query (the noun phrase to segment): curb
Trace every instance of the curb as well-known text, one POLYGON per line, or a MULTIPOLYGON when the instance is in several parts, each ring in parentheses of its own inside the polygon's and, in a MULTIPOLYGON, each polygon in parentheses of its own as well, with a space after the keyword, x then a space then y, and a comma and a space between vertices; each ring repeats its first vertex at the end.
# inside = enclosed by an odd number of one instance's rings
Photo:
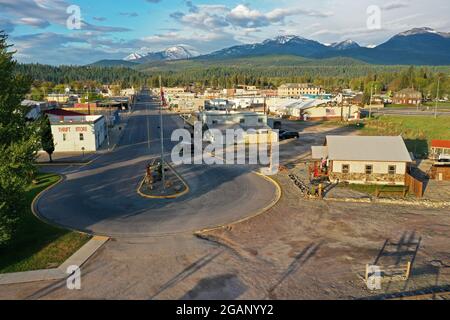
POLYGON ((277 181, 270 177, 258 172, 253 171, 253 173, 272 183, 276 187, 277 191, 277 196, 270 204, 256 212, 256 213, 252 215, 227 224, 220 225, 211 228, 207 228, 194 232, 194 236, 204 239, 204 233, 207 233, 228 228, 255 218, 265 213, 276 205, 281 199, 283 194, 282 189, 280 185, 277 181))
POLYGON ((95 236, 87 243, 62 264, 57 268, 31 271, 14 273, 0 274, 0 285, 6 285, 28 283, 33 282, 59 280, 64 279, 71 275, 67 273, 68 267, 73 266, 81 267, 111 238, 95 236))
POLYGON ((145 181, 145 177, 138 186, 137 192, 140 196, 145 198, 152 199, 175 199, 180 197, 190 192, 190 189, 188 184, 169 163, 166 163, 167 165, 174 173, 183 184, 186 188, 181 192, 170 195, 164 196, 153 196, 145 194, 141 191, 141 189, 145 181))
POLYGON ((47 166, 51 167, 54 166, 78 166, 82 167, 83 166, 87 166, 93 163, 97 158, 95 158, 87 162, 78 162, 56 163, 58 162, 50 163, 35 163, 36 166, 44 167, 47 166))
MULTIPOLYGON (((95 236, 90 240, 57 268, 40 270, 29 271, 13 273, 0 274, 0 285, 15 284, 44 281, 59 280, 64 279, 70 275, 66 273, 68 267, 74 265, 80 267, 87 262, 87 260, 105 244, 111 238, 100 236, 95 236)), ((40 216, 36 208, 36 204, 44 193, 64 181, 64 177, 59 174, 54 174, 59 176, 59 180, 41 191, 33 200, 31 204, 31 210, 33 215, 39 220, 46 224, 54 226, 58 228, 62 228, 61 226, 53 224, 40 216)), ((68 228, 63 228, 65 229, 83 234, 89 234, 68 228)))
POLYGON ((355 198, 328 198, 326 197, 322 200, 333 202, 361 203, 373 204, 396 205, 402 205, 419 207, 436 208, 441 208, 450 207, 450 202, 444 202, 422 201, 400 201, 385 199, 377 199, 363 198, 359 199, 355 198))

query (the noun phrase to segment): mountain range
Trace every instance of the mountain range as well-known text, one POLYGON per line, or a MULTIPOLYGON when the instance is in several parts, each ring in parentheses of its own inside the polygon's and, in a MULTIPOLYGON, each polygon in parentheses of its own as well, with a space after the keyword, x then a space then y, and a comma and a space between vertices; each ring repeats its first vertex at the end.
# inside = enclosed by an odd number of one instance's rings
POLYGON ((157 61, 161 61, 184 60, 189 59, 195 57, 199 55, 196 51, 192 49, 182 45, 177 45, 179 46, 174 46, 166 49, 162 51, 154 52, 147 52, 143 50, 140 52, 136 52, 129 55, 122 60, 136 63, 145 63, 157 61))
MULTIPOLYGON (((372 48, 363 47, 351 40, 333 43, 328 45, 316 41, 293 35, 287 36, 281 36, 258 43, 233 46, 204 55, 199 55, 195 52, 183 46, 172 47, 160 52, 140 53, 134 53, 126 57, 124 61, 139 64, 146 64, 154 62, 181 60, 187 59, 204 61, 225 60, 275 55, 287 55, 313 59, 349 58, 371 64, 390 65, 450 65, 450 33, 440 32, 425 27, 410 30, 397 34, 384 43, 372 48)), ((105 65, 108 60, 101 61, 105 65)))

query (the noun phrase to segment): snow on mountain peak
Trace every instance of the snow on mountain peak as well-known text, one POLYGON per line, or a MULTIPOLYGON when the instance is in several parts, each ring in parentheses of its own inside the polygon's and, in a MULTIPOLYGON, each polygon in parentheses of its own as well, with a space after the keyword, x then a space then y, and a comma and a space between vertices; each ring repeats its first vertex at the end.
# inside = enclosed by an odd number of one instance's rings
POLYGON ((407 36, 420 34, 433 33, 437 34, 438 32, 431 28, 425 27, 421 28, 416 28, 397 34, 400 36, 407 36))
POLYGON ((295 35, 285 35, 283 36, 279 36, 272 39, 271 39, 266 40, 262 43, 265 44, 272 42, 275 42, 282 45, 286 44, 294 40, 301 40, 305 39, 295 35))
POLYGON ((152 52, 144 48, 137 52, 131 54, 124 58, 124 60, 129 61, 134 61, 142 59, 149 56, 156 55, 160 56, 164 60, 175 60, 188 59, 200 55, 195 50, 186 46, 177 45, 158 52, 152 52))
POLYGON ((167 60, 173 60, 186 59, 194 57, 198 55, 198 53, 191 49, 189 49, 183 46, 176 46, 168 48, 164 51, 167 60))
POLYGON ((425 27, 421 28, 415 28, 401 33, 396 36, 411 36, 416 35, 431 34, 435 34, 446 38, 450 38, 450 33, 446 32, 440 32, 428 27, 425 27))
POLYGON ((134 53, 132 53, 123 59, 123 60, 128 61, 133 61, 138 60, 144 57, 145 56, 144 54, 140 54, 136 52, 134 53))
POLYGON ((330 45, 332 47, 338 50, 343 50, 347 49, 356 48, 360 47, 359 44, 352 40, 344 40, 346 41, 338 42, 334 43, 330 45))

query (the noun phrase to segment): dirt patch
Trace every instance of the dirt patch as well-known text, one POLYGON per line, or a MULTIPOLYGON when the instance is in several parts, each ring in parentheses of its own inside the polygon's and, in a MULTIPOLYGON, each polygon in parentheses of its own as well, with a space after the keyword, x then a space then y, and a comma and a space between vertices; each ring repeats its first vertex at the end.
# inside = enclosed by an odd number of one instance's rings
MULTIPOLYGON (((265 214, 227 229, 213 231, 203 236, 213 238, 216 243, 233 244, 233 251, 237 254, 243 252, 245 257, 240 264, 240 273, 243 278, 250 277, 253 284, 264 287, 266 297, 278 299, 335 299, 360 298, 391 293, 450 285, 450 271, 447 266, 450 261, 450 215, 443 210, 418 208, 377 204, 353 203, 330 203, 322 201, 306 200, 301 197, 297 188, 284 173, 275 178, 283 186, 282 200, 265 214), (374 263, 379 255, 386 240, 396 243, 406 239, 416 242, 420 237, 421 243, 414 258, 411 278, 407 281, 393 281, 384 283, 381 291, 371 292, 366 288, 363 281, 365 265, 374 263), (432 265, 432 261, 442 261, 439 265, 432 265), (249 274, 267 275, 256 277, 249 274)), ((402 257, 405 247, 399 247, 398 252, 389 252, 390 257, 397 255, 402 259, 394 259, 394 264, 401 264, 412 257, 402 257)))

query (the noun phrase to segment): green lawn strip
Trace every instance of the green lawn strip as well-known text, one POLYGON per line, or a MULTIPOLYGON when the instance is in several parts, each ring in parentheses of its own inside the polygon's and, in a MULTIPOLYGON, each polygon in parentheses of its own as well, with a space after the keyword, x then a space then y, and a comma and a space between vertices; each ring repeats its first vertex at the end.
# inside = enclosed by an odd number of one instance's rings
POLYGON ((417 157, 425 157, 428 153, 431 140, 436 139, 441 139, 446 140, 450 139, 450 122, 448 117, 440 117, 436 118, 429 116, 416 116, 412 117, 404 116, 380 116, 370 120, 366 119, 364 125, 360 127, 360 135, 379 136, 391 136, 400 135, 404 138, 409 151, 414 153, 417 157))
POLYGON ((66 230, 46 224, 34 216, 31 210, 31 203, 37 195, 48 187, 58 182, 60 178, 58 175, 50 174, 39 174, 37 179, 38 183, 30 186, 26 198, 26 209, 23 213, 23 217, 13 240, 7 247, 0 249, 0 273, 6 273, 36 270, 56 267, 60 265, 87 242, 90 238, 89 236, 76 232, 66 230))
MULTIPOLYGON (((385 108, 389 109, 402 108, 406 108, 414 110, 418 109, 420 110, 427 109, 427 108, 431 111, 433 111, 435 107, 436 103, 429 102, 419 106, 413 105, 392 104, 387 104, 386 103, 385 108)), ((441 110, 447 111, 450 110, 450 103, 444 103, 440 102, 439 104, 438 102, 438 111, 441 110)))
POLYGON ((343 184, 339 187, 347 188, 352 190, 355 191, 372 195, 376 195, 376 191, 378 190, 383 192, 383 195, 388 194, 397 195, 404 190, 404 186, 382 185, 371 185, 349 184, 343 184))

